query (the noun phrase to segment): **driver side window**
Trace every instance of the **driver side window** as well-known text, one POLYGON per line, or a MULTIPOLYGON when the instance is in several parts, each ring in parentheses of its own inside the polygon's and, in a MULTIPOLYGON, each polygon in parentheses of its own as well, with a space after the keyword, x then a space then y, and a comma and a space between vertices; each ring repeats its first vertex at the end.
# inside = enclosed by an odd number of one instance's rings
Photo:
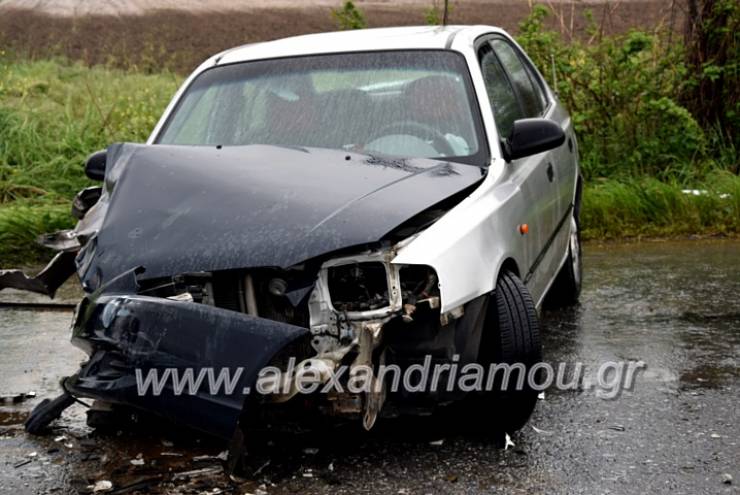
POLYGON ((490 45, 486 43, 480 48, 479 57, 483 77, 496 124, 500 137, 504 138, 510 135, 515 120, 524 118, 524 112, 508 77, 490 45))

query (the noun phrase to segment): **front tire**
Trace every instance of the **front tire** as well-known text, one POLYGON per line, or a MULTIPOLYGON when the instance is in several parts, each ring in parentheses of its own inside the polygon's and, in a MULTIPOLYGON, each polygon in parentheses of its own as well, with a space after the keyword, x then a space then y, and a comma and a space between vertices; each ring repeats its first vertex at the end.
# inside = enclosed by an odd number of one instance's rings
POLYGON ((480 397, 479 406, 487 422, 492 421, 495 430, 511 433, 522 428, 526 423, 534 410, 539 392, 529 387, 529 372, 533 365, 542 361, 542 349, 540 338, 539 323, 535 306, 527 288, 517 276, 510 272, 503 272, 498 279, 494 295, 490 304, 480 348, 479 361, 488 373, 490 364, 523 364, 525 371, 523 388, 517 389, 516 385, 521 371, 512 368, 507 384, 502 383, 501 371, 497 373, 492 390, 488 390, 480 397), (509 385, 502 391, 502 385, 509 385))

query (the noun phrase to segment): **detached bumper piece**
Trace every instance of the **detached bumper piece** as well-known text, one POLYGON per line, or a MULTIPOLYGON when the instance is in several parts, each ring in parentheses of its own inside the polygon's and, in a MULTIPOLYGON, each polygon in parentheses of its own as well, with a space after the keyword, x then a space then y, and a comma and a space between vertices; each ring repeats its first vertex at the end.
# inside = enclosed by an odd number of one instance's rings
POLYGON ((78 309, 71 341, 91 356, 78 373, 65 382, 66 389, 73 395, 126 405, 156 414, 177 423, 226 439, 232 438, 249 393, 253 394, 258 373, 278 351, 295 340, 309 333, 307 329, 202 304, 135 295, 103 295, 93 299, 85 298, 78 309), (222 373, 233 381, 233 390, 229 391, 224 383, 214 391, 210 386, 208 378, 203 379, 200 386, 178 392, 173 387, 174 380, 167 379, 159 392, 152 385, 144 392, 139 385, 150 373, 156 373, 158 380, 192 373, 194 380, 209 373, 216 379, 222 373))

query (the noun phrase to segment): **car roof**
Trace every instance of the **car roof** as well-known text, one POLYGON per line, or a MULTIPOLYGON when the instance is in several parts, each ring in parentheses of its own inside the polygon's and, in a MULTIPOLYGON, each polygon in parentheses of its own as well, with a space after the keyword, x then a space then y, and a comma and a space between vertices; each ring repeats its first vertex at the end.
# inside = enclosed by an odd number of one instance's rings
POLYGON ((501 29, 489 26, 472 26, 452 25, 450 26, 417 26, 352 30, 304 35, 246 45, 227 50, 215 56, 212 63, 217 65, 253 60, 316 54, 409 49, 450 49, 454 40, 458 46, 460 40, 471 47, 474 39, 484 33, 493 32, 502 32, 501 29))

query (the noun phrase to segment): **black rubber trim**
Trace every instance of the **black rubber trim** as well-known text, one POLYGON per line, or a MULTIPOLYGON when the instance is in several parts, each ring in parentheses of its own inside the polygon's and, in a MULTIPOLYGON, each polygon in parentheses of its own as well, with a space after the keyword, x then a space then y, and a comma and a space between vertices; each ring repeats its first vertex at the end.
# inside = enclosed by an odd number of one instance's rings
POLYGON ((530 280, 535 270, 544 258, 555 239, 555 238, 568 218, 569 218, 574 207, 573 203, 571 203, 563 217, 560 220, 554 231, 548 239, 545 245, 529 269, 523 280, 525 284, 530 280))

